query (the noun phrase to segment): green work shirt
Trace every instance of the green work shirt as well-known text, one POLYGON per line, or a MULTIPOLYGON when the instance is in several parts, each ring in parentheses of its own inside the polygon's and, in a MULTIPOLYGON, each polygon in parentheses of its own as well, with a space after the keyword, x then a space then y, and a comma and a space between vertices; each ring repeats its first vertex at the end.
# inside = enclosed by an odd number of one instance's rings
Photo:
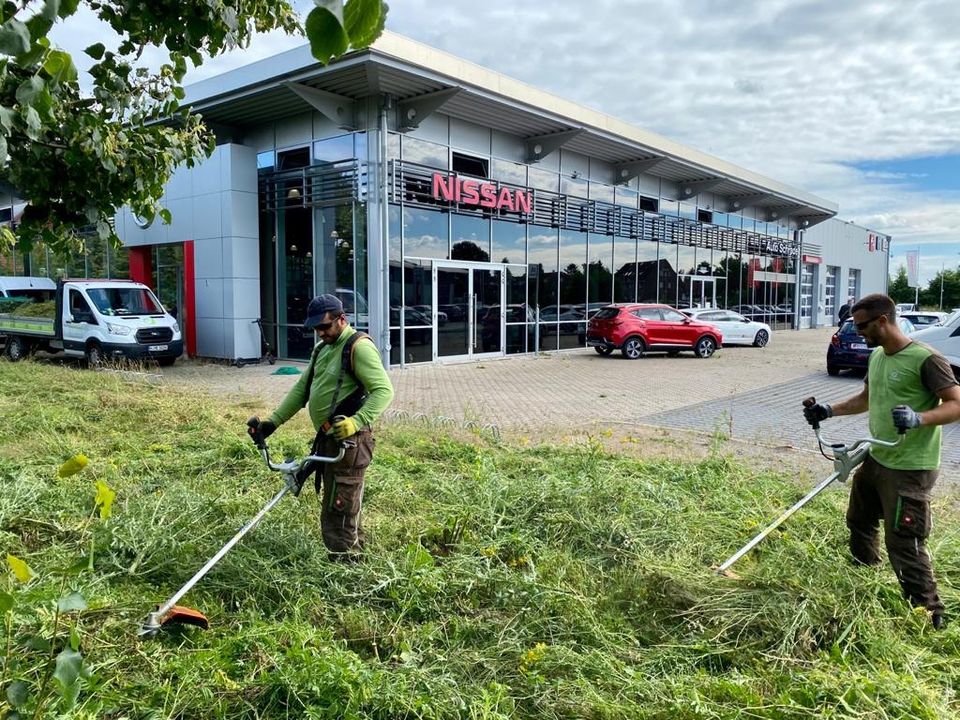
MULTIPOLYGON (((306 388, 308 371, 302 375, 269 419, 278 426, 290 419, 306 404, 314 428, 319 431, 324 422, 328 420, 334 394, 342 366, 341 360, 343 347, 347 339, 358 331, 347 325, 333 345, 323 347, 317 352, 311 389, 306 388)), ((367 397, 362 407, 353 417, 359 427, 369 427, 389 405, 394 395, 393 387, 384 367, 380 354, 373 342, 365 339, 359 339, 353 347, 353 370, 366 389, 367 397)), ((344 373, 342 384, 336 402, 341 402, 357 389, 357 384, 348 373, 344 373)))
MULTIPOLYGON (((882 440, 895 441, 899 436, 893 423, 891 409, 898 405, 907 405, 920 414, 941 404, 937 392, 956 383, 949 365, 943 357, 925 345, 913 342, 890 356, 881 347, 875 348, 869 359, 867 381, 869 397, 869 424, 871 436, 882 440)), ((870 454, 879 463, 887 468, 905 470, 934 470, 940 466, 941 426, 923 426, 907 431, 900 444, 892 448, 870 445, 870 454)))

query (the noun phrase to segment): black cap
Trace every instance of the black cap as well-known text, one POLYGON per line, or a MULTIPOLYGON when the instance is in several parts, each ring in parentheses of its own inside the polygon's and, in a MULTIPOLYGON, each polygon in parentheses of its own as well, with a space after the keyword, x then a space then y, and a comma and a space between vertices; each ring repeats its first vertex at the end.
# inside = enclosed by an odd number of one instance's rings
POLYGON ((307 316, 303 326, 307 329, 312 329, 317 325, 322 323, 327 313, 342 314, 344 309, 342 303, 334 294, 322 294, 312 299, 308 305, 307 316))

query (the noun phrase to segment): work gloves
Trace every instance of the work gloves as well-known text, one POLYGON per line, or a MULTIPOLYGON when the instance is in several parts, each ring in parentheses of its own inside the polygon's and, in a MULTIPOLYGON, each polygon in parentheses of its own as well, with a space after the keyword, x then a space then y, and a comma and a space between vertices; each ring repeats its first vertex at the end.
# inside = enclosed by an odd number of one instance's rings
POLYGON ((274 433, 277 427, 274 423, 268 420, 262 422, 258 417, 254 416, 247 421, 248 430, 247 431, 255 443, 259 446, 265 441, 267 437, 274 433))
POLYGON ((921 415, 908 406, 904 405, 899 405, 892 409, 893 424, 898 430, 903 431, 921 426, 921 415))
POLYGON ((356 422, 352 417, 337 416, 334 420, 332 427, 334 436, 339 440, 343 440, 356 434, 358 430, 356 422))
POLYGON ((815 403, 807 407, 804 407, 803 413, 806 420, 811 426, 816 427, 824 420, 830 418, 833 414, 831 406, 825 403, 815 403))

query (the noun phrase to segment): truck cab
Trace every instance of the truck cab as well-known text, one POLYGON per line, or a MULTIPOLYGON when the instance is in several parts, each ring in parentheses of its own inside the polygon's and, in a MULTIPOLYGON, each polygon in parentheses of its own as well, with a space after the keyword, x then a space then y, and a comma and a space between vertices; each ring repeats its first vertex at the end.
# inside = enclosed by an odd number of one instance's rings
POLYGON ((165 366, 170 365, 182 354, 183 340, 178 323, 165 310, 151 290, 143 284, 125 280, 82 279, 57 282, 55 297, 55 312, 53 318, 19 317, 14 314, 0 315, 0 332, 7 333, 7 354, 13 361, 38 350, 85 358, 92 367, 109 358, 152 359, 165 366))

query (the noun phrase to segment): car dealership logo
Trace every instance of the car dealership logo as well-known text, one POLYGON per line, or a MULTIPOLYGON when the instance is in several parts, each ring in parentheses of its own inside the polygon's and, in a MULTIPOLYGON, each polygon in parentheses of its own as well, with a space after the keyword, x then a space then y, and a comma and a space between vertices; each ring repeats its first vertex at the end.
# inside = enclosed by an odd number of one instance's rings
POLYGON ((527 190, 499 187, 494 183, 439 173, 434 173, 432 179, 432 195, 435 200, 439 200, 522 214, 532 214, 532 194, 527 190))

